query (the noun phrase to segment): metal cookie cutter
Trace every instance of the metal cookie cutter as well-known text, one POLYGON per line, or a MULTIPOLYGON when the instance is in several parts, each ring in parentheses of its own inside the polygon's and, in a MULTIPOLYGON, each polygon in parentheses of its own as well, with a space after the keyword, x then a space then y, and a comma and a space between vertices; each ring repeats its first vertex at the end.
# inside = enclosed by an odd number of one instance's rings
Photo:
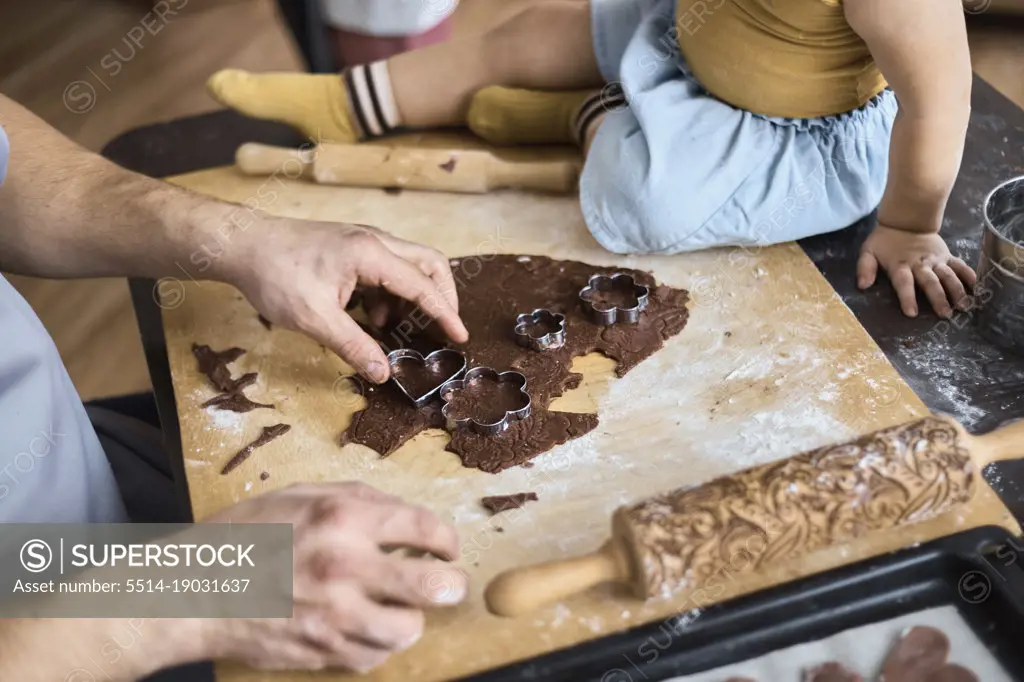
POLYGON ((593 275, 590 279, 588 285, 580 291, 579 296, 583 308, 596 324, 607 325, 618 323, 635 324, 639 319, 640 313, 647 307, 649 295, 649 287, 636 284, 633 277, 623 272, 611 276, 603 275, 593 275), (626 293, 636 300, 631 306, 616 306, 594 300, 601 294, 609 292, 626 293))
POLYGON ((974 319, 981 335, 998 347, 1015 353, 1024 353, 1024 175, 1007 181, 996 187, 987 197, 984 206, 984 227, 981 253, 972 303, 978 306, 974 319))
POLYGON ((476 367, 466 372, 463 378, 446 382, 440 389, 440 396, 443 403, 441 414, 445 419, 448 430, 460 430, 467 429, 482 435, 497 435, 505 431, 512 422, 525 419, 531 415, 531 399, 525 389, 527 378, 519 372, 509 371, 499 373, 488 367, 476 367), (514 385, 522 396, 525 404, 521 407, 506 411, 500 419, 490 422, 482 422, 472 417, 457 417, 451 414, 451 402, 452 394, 464 390, 474 382, 480 380, 487 380, 497 384, 510 383, 514 385))
POLYGON ((565 344, 566 333, 565 316, 559 313, 553 313, 546 309, 537 309, 530 313, 522 314, 517 317, 514 332, 518 344, 539 351, 545 351, 561 348, 565 344), (555 330, 537 336, 533 334, 538 326, 540 330, 551 329, 555 330))
POLYGON ((467 362, 464 353, 450 349, 442 349, 434 351, 425 356, 412 349, 399 349, 389 352, 387 357, 391 374, 391 380, 408 399, 418 408, 423 407, 429 403, 446 383, 460 377, 466 369, 467 362), (422 373, 419 377, 407 376, 399 376, 406 373, 397 371, 402 360, 409 361, 424 368, 422 373))

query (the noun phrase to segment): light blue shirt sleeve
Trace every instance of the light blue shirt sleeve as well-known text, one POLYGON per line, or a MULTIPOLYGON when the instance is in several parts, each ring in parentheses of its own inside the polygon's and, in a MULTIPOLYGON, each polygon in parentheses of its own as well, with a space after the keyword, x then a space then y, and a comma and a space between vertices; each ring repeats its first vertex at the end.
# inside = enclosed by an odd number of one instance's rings
POLYGON ((9 141, 2 126, 0 126, 0 185, 2 185, 6 176, 9 154, 9 141))
MULTIPOLYGON (((34 523, 114 523, 127 521, 127 515, 110 465, 72 382, 49 335, 28 304, 4 277, 0 274, 0 524, 13 522, 34 523)), ((5 177, 9 159, 9 140, 0 127, 0 184, 5 177)))

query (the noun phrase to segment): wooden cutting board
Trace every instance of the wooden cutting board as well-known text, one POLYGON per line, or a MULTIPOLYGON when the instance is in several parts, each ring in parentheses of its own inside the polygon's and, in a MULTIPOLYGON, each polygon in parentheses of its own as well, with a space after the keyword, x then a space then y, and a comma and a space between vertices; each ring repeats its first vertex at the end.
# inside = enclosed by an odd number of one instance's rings
MULTIPOLYGON (((471 596, 459 608, 432 613, 422 641, 364 679, 429 682, 463 676, 687 611, 694 618, 710 603, 975 526, 997 524, 1019 533, 1012 516, 985 485, 972 508, 932 522, 851 543, 757 575, 729 574, 712 587, 696 585, 670 599, 644 604, 611 589, 600 589, 535 614, 508 621, 487 614, 481 596, 488 579, 504 569, 591 551, 607 539, 611 512, 621 504, 925 415, 926 410, 804 253, 796 245, 708 251, 669 257, 621 257, 602 250, 585 229, 576 200, 508 192, 474 196, 325 187, 297 181, 244 177, 229 166, 172 178, 175 184, 230 201, 255 205, 271 213, 312 219, 369 223, 434 246, 459 262, 496 253, 535 254, 651 270, 660 281, 692 292, 691 321, 664 349, 619 380, 611 375, 612 362, 598 355, 577 359, 573 368, 586 376, 582 386, 552 404, 553 409, 599 412, 600 426, 588 435, 538 457, 533 468, 517 468, 493 475, 463 468, 456 456, 443 450, 448 435, 441 431, 423 432, 386 460, 361 445, 338 446, 338 437, 362 403, 341 377, 352 372, 340 359, 295 332, 263 328, 251 306, 231 287, 208 282, 164 281, 159 286, 192 504, 197 520, 251 496, 299 481, 360 480, 431 508, 457 525, 463 545, 459 564, 471 578, 471 596), (200 404, 215 394, 198 370, 190 349, 192 342, 249 350, 233 367, 235 373, 259 371, 259 382, 247 392, 253 400, 278 404, 278 411, 257 410, 246 415, 202 410, 200 404), (291 432, 256 453, 229 476, 220 476, 220 467, 267 424, 291 423, 291 432), (489 518, 478 503, 481 496, 534 491, 540 498, 523 509, 489 518)), ((226 663, 217 667, 220 680, 307 680, 310 674, 263 673, 226 663)), ((213 253, 232 247, 229 240, 205 246, 213 253)), ((350 679, 335 672, 322 677, 350 679)))

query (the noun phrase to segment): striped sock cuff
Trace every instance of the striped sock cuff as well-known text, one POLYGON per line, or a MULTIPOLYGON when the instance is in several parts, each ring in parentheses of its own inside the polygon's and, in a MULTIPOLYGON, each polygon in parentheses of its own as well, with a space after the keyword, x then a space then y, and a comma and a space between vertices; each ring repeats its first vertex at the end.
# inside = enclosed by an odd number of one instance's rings
POLYGON ((345 70, 342 75, 355 121, 363 138, 378 137, 392 132, 402 125, 392 90, 386 60, 381 60, 367 65, 360 65, 345 70))
POLYGON ((620 109, 628 105, 625 93, 620 83, 609 83, 605 88, 586 99, 579 107, 573 121, 573 130, 575 138, 579 146, 583 148, 590 129, 594 123, 602 114, 620 109))

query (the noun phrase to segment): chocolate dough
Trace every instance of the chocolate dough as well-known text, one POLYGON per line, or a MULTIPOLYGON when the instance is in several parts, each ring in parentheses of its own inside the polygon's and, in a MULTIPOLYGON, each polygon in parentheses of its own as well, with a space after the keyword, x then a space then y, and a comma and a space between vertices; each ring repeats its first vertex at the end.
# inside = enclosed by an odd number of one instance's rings
POLYGON ((237 413, 246 413, 258 408, 265 408, 274 409, 276 405, 270 404, 257 403, 251 400, 241 392, 235 393, 227 393, 218 395, 203 403, 201 407, 214 407, 218 409, 236 412, 237 413))
POLYGON ((263 427, 261 434, 258 438, 247 445, 231 458, 223 468, 220 474, 225 475, 229 473, 240 465, 258 448, 285 434, 290 430, 291 426, 287 424, 278 424, 268 427, 263 427))
POLYGON ((221 351, 214 351, 207 345, 192 344, 192 351, 198 362, 200 372, 206 375, 215 388, 223 392, 230 392, 236 388, 237 383, 231 379, 231 373, 227 366, 229 363, 233 362, 246 352, 244 349, 234 347, 221 351))
POLYGON ((424 396, 453 377, 462 366, 462 361, 449 356, 448 352, 421 362, 414 358, 400 358, 392 367, 392 375, 396 381, 400 381, 410 395, 417 397, 424 396))
MULTIPOLYGON (((896 641, 884 662, 876 682, 980 682, 975 674, 959 665, 947 663, 950 647, 948 637, 939 630, 925 626, 916 626, 903 633, 896 641)), ((859 674, 846 668, 838 662, 828 662, 803 671, 802 682, 863 682, 864 678, 859 674)), ((756 682, 750 678, 730 678, 725 682, 756 682)))
POLYGON ((493 424, 501 421, 507 414, 525 408, 529 403, 529 398, 518 385, 509 381, 495 381, 489 377, 477 377, 465 383, 462 389, 454 390, 448 389, 448 417, 455 420, 472 419, 481 424, 493 424))
POLYGON ((456 161, 455 157, 451 157, 448 161, 438 165, 438 167, 448 173, 452 173, 456 166, 457 161, 456 161))
POLYGON ((864 678, 860 675, 847 669, 838 662, 829 662, 804 671, 802 678, 803 682, 863 682, 864 678))
POLYGON ((243 390, 257 381, 258 373, 252 372, 244 374, 236 379, 232 379, 227 365, 236 360, 247 351, 243 349, 235 347, 222 351, 214 351, 208 346, 193 343, 192 350, 198 362, 200 370, 221 393, 202 404, 203 409, 209 407, 243 413, 259 408, 274 408, 274 404, 265 404, 254 402, 244 395, 243 390))
POLYGON ((883 664, 879 682, 978 682, 977 675, 959 665, 947 663, 950 650, 950 643, 948 637, 938 629, 925 626, 916 626, 903 634, 894 645, 883 664))
POLYGON ((947 636, 938 629, 924 626, 916 626, 903 634, 896 642, 883 663, 880 679, 886 682, 930 682, 934 673, 946 664, 950 650, 950 643, 947 636))
MULTIPOLYGON (((468 367, 484 365, 499 371, 514 370, 525 374, 532 403, 532 417, 515 423, 499 436, 482 436, 465 430, 454 433, 447 449, 459 455, 465 465, 493 473, 523 463, 561 443, 581 436, 597 426, 597 415, 548 411, 551 401, 581 383, 582 376, 569 371, 574 358, 597 350, 616 361, 616 374, 620 377, 661 348, 666 340, 682 331, 687 321, 687 291, 656 285, 651 274, 630 269, 600 267, 576 261, 555 260, 542 256, 489 255, 452 260, 462 318, 470 333, 470 342, 455 347, 467 354, 468 367), (618 272, 630 273, 636 282, 651 287, 648 305, 637 324, 604 326, 593 323, 580 308, 578 294, 594 274, 612 275, 618 272), (517 316, 541 307, 566 316, 567 343, 560 349, 540 352, 518 345, 513 331, 517 316)), ((374 387, 353 376, 368 405, 354 415, 350 426, 341 437, 341 443, 362 443, 385 457, 425 428, 444 428, 438 400, 419 410, 412 406, 390 382, 374 387)), ((385 348, 411 347, 425 354, 439 347, 432 324, 422 328, 418 321, 426 317, 421 312, 391 323, 388 329, 372 331, 385 348)))
POLYGON ((545 316, 541 316, 538 318, 530 318, 523 323, 524 328, 523 331, 530 337, 536 339, 540 339, 547 335, 556 333, 564 326, 552 315, 551 317, 545 316))
POLYGON ((524 492, 507 495, 482 497, 481 504, 493 515, 505 511, 522 507, 528 501, 537 501, 538 497, 536 493, 532 492, 524 492))
POLYGON ((610 310, 614 308, 626 309, 633 308, 639 305, 638 297, 633 284, 623 279, 613 280, 603 288, 593 288, 586 296, 596 310, 610 310))

